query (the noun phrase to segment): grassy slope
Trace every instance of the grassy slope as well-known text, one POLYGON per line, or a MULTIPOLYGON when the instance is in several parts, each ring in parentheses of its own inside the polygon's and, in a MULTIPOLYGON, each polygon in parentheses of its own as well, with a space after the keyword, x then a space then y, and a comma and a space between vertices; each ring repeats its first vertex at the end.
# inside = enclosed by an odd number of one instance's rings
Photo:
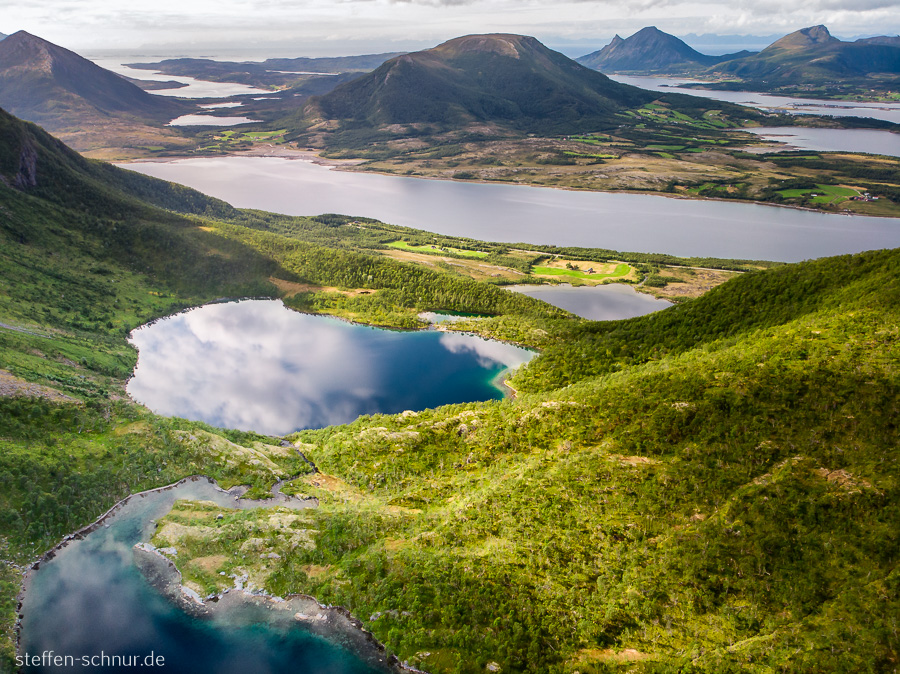
MULTIPOLYGON (((481 671, 495 661, 506 671, 610 671, 631 666, 646 671, 881 671, 896 660, 899 645, 889 617, 900 609, 896 569, 898 559, 897 372, 897 251, 819 261, 743 277, 678 310, 609 326, 590 342, 566 337, 559 344, 577 363, 622 347, 616 331, 649 335, 635 351, 649 348, 644 364, 621 364, 562 388, 544 378, 555 369, 542 357, 519 379, 526 387, 555 389, 500 403, 451 407, 410 416, 364 418, 348 426, 299 434, 320 469, 347 482, 305 478, 295 489, 320 496, 325 504, 303 526, 317 529, 316 548, 286 556, 265 582, 275 592, 303 591, 351 607, 388 646, 432 671, 481 671), (673 332, 679 337, 662 356, 648 345, 673 332), (798 292, 772 296, 772 289, 787 284, 798 292)), ((224 551, 234 565, 253 570, 255 564, 224 543, 197 538, 178 554, 182 565, 194 545, 206 555, 224 551)))
MULTIPOLYGON (((322 471, 337 478, 310 476, 293 486, 323 501, 305 526, 318 530, 313 549, 286 554, 264 582, 275 592, 305 591, 351 608, 392 649, 434 671, 481 671, 491 661, 510 671, 607 671, 628 665, 650 671, 885 670, 899 655, 891 616, 898 614, 897 372, 898 252, 885 252, 793 265, 743 276, 671 312, 603 326, 556 320, 530 302, 503 304, 491 287, 476 302, 499 315, 486 329, 527 334, 544 345, 546 353, 516 379, 524 394, 516 401, 452 406, 405 416, 363 418, 351 425, 299 434, 322 471)), ((342 249, 330 249, 266 232, 159 211, 109 187, 117 184, 182 210, 231 219, 241 217, 213 200, 78 160, 30 128, 8 121, 0 138, 0 172, 12 183, 20 172, 22 144, 31 144, 38 156, 38 184, 22 192, 0 186, 2 212, 0 320, 35 332, 0 330, 0 367, 85 401, 76 407, 29 398, 1 399, 0 529, 5 547, 5 629, 13 619, 14 567, 94 517, 124 494, 199 471, 263 487, 276 473, 254 472, 180 433, 203 425, 159 418, 116 398, 135 355, 121 338, 126 328, 181 306, 224 294, 264 290, 267 275, 327 283, 378 280, 391 311, 446 296, 463 302, 479 284, 460 282, 342 249), (414 274, 413 292, 403 295, 406 275, 414 274)), ((178 563, 199 583, 215 584, 186 561, 220 546, 232 565, 258 565, 218 540, 185 539, 178 563)), ((261 439, 250 434, 223 433, 246 448, 261 439)), ((298 469, 292 460, 272 454, 281 473, 298 469)))

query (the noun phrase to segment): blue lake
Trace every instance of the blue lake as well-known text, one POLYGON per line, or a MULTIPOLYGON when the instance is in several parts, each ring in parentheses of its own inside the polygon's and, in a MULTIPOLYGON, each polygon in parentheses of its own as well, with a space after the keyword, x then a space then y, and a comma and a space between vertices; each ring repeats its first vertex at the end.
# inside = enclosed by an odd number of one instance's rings
POLYGON ((209 305, 154 322, 133 332, 130 340, 140 349, 138 363, 127 389, 132 398, 160 414, 203 421, 221 427, 283 435, 297 430, 350 422, 362 414, 389 413, 429 408, 445 404, 503 398, 504 391, 500 381, 507 370, 527 362, 535 353, 518 347, 465 334, 430 331, 413 332, 378 329, 326 317, 296 313, 275 300, 249 300, 209 305))

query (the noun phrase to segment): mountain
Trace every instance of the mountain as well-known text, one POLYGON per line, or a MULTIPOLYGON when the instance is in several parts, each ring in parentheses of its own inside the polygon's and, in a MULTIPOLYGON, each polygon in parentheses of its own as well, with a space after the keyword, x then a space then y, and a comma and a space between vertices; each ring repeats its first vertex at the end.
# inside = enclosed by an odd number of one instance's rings
POLYGON ((8 35, 1 33, 0 34, 0 40, 2 40, 9 36, 8 35))
POLYGON ((184 104, 170 98, 151 95, 119 76, 66 49, 23 31, 19 31, 0 42, 0 106, 19 117, 38 123, 52 131, 57 131, 107 123, 113 118, 150 121, 167 121, 185 110, 184 104))
POLYGON ((445 128, 484 124, 522 131, 585 128, 608 122, 619 111, 651 101, 655 95, 639 89, 616 83, 548 48, 532 37, 504 34, 462 36, 427 50, 400 56, 388 61, 374 71, 342 86, 310 103, 306 114, 320 118, 345 120, 353 124, 375 126, 423 124, 445 128))
POLYGON ((825 26, 819 25, 798 30, 780 39, 759 53, 710 67, 708 73, 740 78, 746 81, 763 81, 768 85, 832 84, 837 81, 859 80, 873 76, 872 84, 895 81, 900 73, 900 39, 887 37, 869 38, 852 42, 844 42, 832 36, 825 26))
POLYGON ((751 52, 715 56, 705 55, 695 50, 678 38, 652 26, 644 28, 626 39, 616 35, 610 43, 600 50, 578 58, 578 62, 588 67, 605 72, 625 72, 662 73, 683 72, 708 67, 721 62, 747 55, 751 52))

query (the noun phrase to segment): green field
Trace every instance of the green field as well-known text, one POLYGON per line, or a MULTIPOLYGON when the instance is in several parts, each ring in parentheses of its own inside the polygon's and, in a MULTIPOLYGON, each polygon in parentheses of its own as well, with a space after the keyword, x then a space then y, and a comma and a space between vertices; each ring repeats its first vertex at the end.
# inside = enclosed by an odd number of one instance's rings
POLYGON ((282 129, 277 131, 261 132, 246 132, 240 135, 253 140, 269 140, 282 135, 286 134, 286 129, 282 129))
POLYGON ((448 254, 464 257, 480 258, 484 258, 488 257, 489 253, 482 251, 469 250, 451 247, 442 247, 438 245, 413 245, 403 241, 395 241, 387 244, 391 248, 419 253, 435 255, 448 254))
POLYGON ((629 265, 622 263, 617 265, 616 269, 611 273, 606 274, 598 273, 590 274, 584 271, 572 269, 558 268, 554 267, 538 266, 533 267, 533 274, 538 275, 563 276, 581 279, 599 280, 609 278, 619 278, 627 275, 631 269, 629 265))
POLYGON ((843 201, 853 196, 857 196, 861 193, 855 189, 829 185, 818 184, 815 188, 782 190, 777 193, 786 198, 802 198, 814 194, 817 196, 810 198, 810 202, 823 204, 843 201))

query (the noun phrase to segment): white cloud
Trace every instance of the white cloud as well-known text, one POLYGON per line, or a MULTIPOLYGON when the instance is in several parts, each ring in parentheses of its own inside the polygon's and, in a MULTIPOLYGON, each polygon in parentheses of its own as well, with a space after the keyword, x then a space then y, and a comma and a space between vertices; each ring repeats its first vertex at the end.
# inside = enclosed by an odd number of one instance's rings
POLYGON ((714 0, 570 0, 550 3, 540 0, 191 0, 33 0, 27 3, 6 3, 0 9, 0 31, 8 33, 22 28, 71 48, 134 48, 148 44, 195 46, 271 47, 286 55, 285 48, 292 49, 291 55, 314 55, 318 52, 351 53, 358 47, 383 51, 432 45, 460 34, 483 32, 513 32, 530 34, 552 44, 554 39, 595 41, 599 46, 615 33, 627 35, 648 24, 673 33, 777 34, 824 22, 836 35, 894 34, 900 31, 900 0, 814 0, 794 5, 778 0, 746 0, 738 4, 714 0))

